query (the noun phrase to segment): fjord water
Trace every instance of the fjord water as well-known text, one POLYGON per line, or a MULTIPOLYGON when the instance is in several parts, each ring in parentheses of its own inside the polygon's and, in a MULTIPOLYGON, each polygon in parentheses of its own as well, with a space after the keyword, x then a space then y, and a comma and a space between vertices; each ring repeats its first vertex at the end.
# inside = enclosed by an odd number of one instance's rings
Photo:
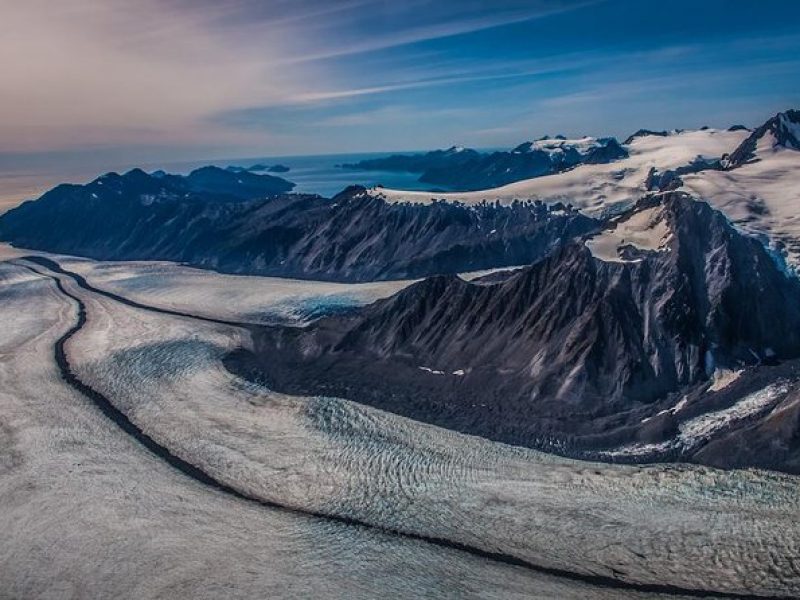
POLYGON ((54 159, 40 161, 33 167, 23 167, 10 160, 0 160, 0 214, 26 200, 35 198, 59 183, 85 183, 108 171, 123 172, 138 166, 148 171, 161 169, 181 175, 205 165, 228 166, 249 166, 259 163, 270 166, 279 164, 291 167, 288 173, 271 173, 297 184, 293 191, 300 193, 311 193, 331 197, 350 185, 357 184, 369 187, 379 184, 389 188, 423 191, 442 188, 420 182, 418 173, 341 169, 337 165, 388 156, 397 152, 318 155, 209 159, 205 160, 159 163, 116 165, 97 163, 93 165, 80 165, 73 161, 54 159))

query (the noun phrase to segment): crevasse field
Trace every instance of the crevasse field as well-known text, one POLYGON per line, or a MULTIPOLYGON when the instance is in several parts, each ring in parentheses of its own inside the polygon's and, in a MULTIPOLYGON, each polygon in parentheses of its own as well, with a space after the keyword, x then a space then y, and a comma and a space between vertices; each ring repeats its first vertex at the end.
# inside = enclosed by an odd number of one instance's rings
POLYGON ((694 466, 623 466, 578 462, 447 431, 336 398, 289 397, 236 378, 222 366, 227 351, 249 344, 248 329, 189 316, 233 321, 302 323, 328 311, 367 303, 401 289, 407 282, 345 285, 220 275, 165 263, 104 263, 50 255, 63 269, 81 274, 93 286, 140 304, 132 306, 79 286, 74 278, 23 258, 23 254, 4 246, 0 259, 0 472, 0 587, 14 597, 104 598, 117 596, 152 598, 286 597, 515 598, 791 597, 800 594, 798 553, 800 492, 793 477, 760 471, 725 472, 694 466), (152 452, 100 410, 95 401, 63 380, 54 356, 58 340, 74 328, 63 347, 70 369, 81 382, 104 397, 152 441, 221 484, 217 487, 193 478, 152 452), (151 308, 185 312, 167 315, 151 308))

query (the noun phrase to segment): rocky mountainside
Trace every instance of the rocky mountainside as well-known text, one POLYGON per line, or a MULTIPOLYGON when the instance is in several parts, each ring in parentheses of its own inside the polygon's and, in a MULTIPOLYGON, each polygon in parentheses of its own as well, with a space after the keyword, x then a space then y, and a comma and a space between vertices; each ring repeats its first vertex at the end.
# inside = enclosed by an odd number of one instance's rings
POLYGON ((634 142, 638 138, 651 136, 666 137, 670 134, 664 130, 660 131, 656 131, 647 129, 639 129, 634 133, 629 136, 623 143, 625 145, 629 145, 634 142))
MULTIPOLYGON (((219 170, 194 174, 189 179, 168 175, 151 176, 141 171, 107 175, 85 186, 59 186, 37 201, 26 203, 0 217, 0 238, 22 247, 109 260, 172 260, 226 272, 346 281, 411 278, 529 263, 549 253, 553 248, 598 227, 597 222, 565 207, 521 202, 508 206, 484 205, 468 206, 444 202, 427 205, 391 204, 365 194, 363 188, 351 188, 332 200, 309 195, 280 195, 265 199, 241 200, 220 186, 220 174, 247 182, 246 174, 219 170)), ((234 191, 244 194, 249 187, 245 184, 234 191)))
POLYGON ((533 177, 491 189, 468 192, 429 192, 373 188, 372 194, 394 202, 429 202, 435 199, 470 204, 488 201, 506 204, 519 199, 534 199, 549 203, 561 202, 570 204, 592 215, 605 215, 629 208, 648 191, 666 189, 680 177, 679 173, 691 173, 717 166, 722 156, 732 151, 750 134, 746 131, 733 131, 718 129, 672 131, 666 134, 645 132, 639 134, 624 148, 629 156, 605 163, 595 164, 582 163, 553 174, 533 177))
POLYGON ((627 151, 613 138, 585 138, 569 140, 562 136, 551 138, 547 136, 538 140, 526 142, 509 151, 501 151, 486 154, 458 147, 417 155, 397 155, 381 159, 373 159, 342 166, 350 169, 421 172, 420 181, 460 191, 487 189, 522 180, 560 172, 581 164, 604 164, 628 156, 627 151))
POLYGON ((800 268, 800 223, 797 218, 800 201, 800 110, 789 110, 772 117, 754 131, 715 166, 681 174, 671 182, 674 186, 705 200, 720 210, 742 229, 765 239, 777 254, 781 255, 793 269, 800 268))
POLYGON ((800 110, 789 110, 777 114, 755 130, 747 139, 728 156, 723 158, 723 166, 728 169, 736 168, 760 158, 758 155, 777 148, 786 148, 800 151, 800 110))
POLYGON ((759 241, 739 234, 718 211, 679 192, 649 196, 588 241, 563 245, 541 260, 498 283, 468 283, 456 277, 431 277, 352 315, 326 318, 304 329, 266 328, 256 335, 256 354, 232 356, 230 367, 264 378, 273 386, 292 393, 340 395, 421 420, 510 443, 540 447, 546 444, 587 449, 634 442, 647 430, 649 437, 667 436, 677 424, 659 417, 645 427, 646 420, 676 403, 678 396, 707 385, 716 373, 800 356, 800 282, 785 275, 759 241))

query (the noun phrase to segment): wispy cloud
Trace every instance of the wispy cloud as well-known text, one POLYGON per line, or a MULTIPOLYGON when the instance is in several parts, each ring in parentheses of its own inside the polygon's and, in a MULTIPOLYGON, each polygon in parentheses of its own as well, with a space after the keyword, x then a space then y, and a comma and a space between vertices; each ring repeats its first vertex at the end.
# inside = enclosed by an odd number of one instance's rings
MULTIPOLYGON (((602 0, 578 0, 570 2, 528 2, 517 8, 504 11, 498 6, 487 13, 461 19, 451 11, 442 22, 427 23, 394 31, 385 29, 373 30, 359 40, 351 40, 346 44, 291 58, 286 63, 293 63, 324 60, 381 50, 462 35, 543 18, 566 11, 579 9, 586 6, 597 3, 602 0)), ((430 3, 418 2, 427 8, 430 3)))
MULTIPOLYGON (((582 113, 606 116, 633 99, 662 113, 661 97, 674 103, 709 90, 712 80, 730 96, 759 94, 780 100, 798 98, 797 78, 793 76, 800 37, 772 19, 738 25, 732 19, 717 27, 710 21, 701 40, 684 32, 687 26, 677 15, 673 24, 660 20, 657 32, 636 27, 651 9, 631 2, 623 13, 617 0, 435 0, 341 0, 73 0, 69 2, 0 0, 0 55, 4 56, 0 88, 0 152, 33 152, 87 148, 131 148, 130 155, 140 157, 147 147, 194 154, 203 151, 216 154, 342 150, 395 142, 413 148, 453 137, 495 140, 563 114, 580 121, 582 113), (316 135, 320 126, 328 129, 326 138, 316 135), (627 11, 639 11, 627 21, 627 11)), ((760 0, 768 6, 779 0, 760 0)))

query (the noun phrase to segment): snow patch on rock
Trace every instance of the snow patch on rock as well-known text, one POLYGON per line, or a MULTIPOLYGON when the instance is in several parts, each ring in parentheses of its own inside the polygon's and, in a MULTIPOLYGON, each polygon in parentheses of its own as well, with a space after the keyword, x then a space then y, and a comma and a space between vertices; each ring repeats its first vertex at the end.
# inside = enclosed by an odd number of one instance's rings
POLYGON ((670 238, 671 232, 667 223, 662 206, 656 206, 633 213, 630 217, 616 223, 616 227, 604 231, 586 241, 586 245, 595 257, 606 262, 639 262, 641 258, 625 258, 625 248, 631 248, 643 251, 662 251, 666 249, 666 244, 670 238))

